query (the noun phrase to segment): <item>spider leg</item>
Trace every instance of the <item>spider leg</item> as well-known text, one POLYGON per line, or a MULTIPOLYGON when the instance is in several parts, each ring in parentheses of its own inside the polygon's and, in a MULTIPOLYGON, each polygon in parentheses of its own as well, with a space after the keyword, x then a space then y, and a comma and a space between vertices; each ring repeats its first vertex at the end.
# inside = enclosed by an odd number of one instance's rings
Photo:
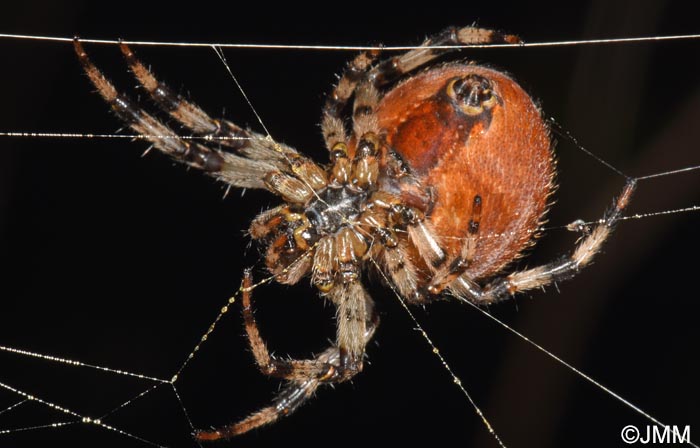
POLYGON ((333 346, 328 348, 311 360, 276 360, 270 356, 266 346, 260 335, 252 312, 251 293, 253 284, 251 271, 247 270, 244 275, 242 291, 243 311, 246 329, 256 361, 263 372, 269 375, 286 378, 288 383, 273 401, 271 405, 263 408, 238 422, 216 430, 195 432, 195 438, 200 441, 211 441, 230 438, 242 434, 260 426, 271 423, 291 413, 301 406, 324 383, 345 381, 361 370, 361 359, 364 354, 364 348, 373 335, 380 321, 371 300, 358 282, 353 282, 345 287, 335 288, 339 291, 330 298, 338 304, 338 347, 333 346))
POLYGON ((266 375, 290 380, 303 381, 310 379, 322 380, 335 374, 336 367, 328 362, 321 362, 319 358, 304 360, 292 360, 276 359, 270 355, 267 346, 260 333, 254 315, 252 307, 252 293, 253 282, 251 270, 246 270, 244 274, 242 293, 243 314, 247 336, 256 362, 261 371, 266 375))
POLYGON ((308 219, 302 214, 295 213, 285 204, 262 212, 254 218, 250 225, 248 233, 255 240, 261 240, 268 245, 267 254, 265 258, 268 268, 278 282, 284 284, 294 285, 311 270, 313 258, 313 251, 309 251, 308 243, 304 238, 304 234, 310 225, 308 219))
POLYGON ((342 117, 342 112, 351 96, 353 95, 359 83, 381 52, 376 50, 360 53, 350 62, 337 83, 328 97, 322 113, 322 129, 324 140, 329 151, 333 151, 337 143, 344 143, 347 139, 345 128, 342 117))
MULTIPOLYGON (((186 127, 199 134, 206 135, 225 135, 221 123, 214 120, 205 112, 195 104, 188 101, 180 95, 173 92, 162 82, 158 81, 151 71, 138 59, 128 45, 120 42, 120 48, 133 74, 141 85, 161 108, 186 127)), ((229 130, 229 135, 233 137, 240 133, 240 137, 245 138, 251 137, 248 133, 237 127, 229 130)), ((225 139, 222 144, 227 145, 225 139)))
POLYGON ((227 120, 211 118, 207 113, 194 103, 175 93, 164 83, 158 80, 152 72, 137 57, 128 45, 121 43, 120 48, 133 74, 139 83, 143 87, 158 106, 181 124, 199 135, 204 136, 251 159, 260 160, 274 165, 279 169, 286 169, 288 157, 300 157, 294 149, 281 143, 275 142, 258 133, 244 129, 227 120))
POLYGON ((521 40, 516 36, 502 34, 492 30, 473 27, 456 28, 451 27, 424 42, 420 47, 372 66, 380 54, 380 50, 374 50, 361 53, 352 60, 329 95, 322 114, 322 128, 325 142, 328 149, 332 152, 336 144, 346 142, 346 134, 341 113, 359 86, 366 82, 377 88, 392 82, 404 75, 428 63, 441 55, 457 50, 445 48, 430 48, 437 46, 507 43, 517 43, 521 40))
POLYGON ((432 61, 436 58, 450 52, 457 51, 457 48, 432 48, 443 46, 472 45, 507 43, 515 44, 521 42, 518 36, 508 35, 492 30, 468 26, 462 28, 450 27, 423 42, 420 47, 381 62, 368 71, 365 76, 374 86, 379 87, 395 81, 402 76, 432 61))
POLYGON ((339 185, 350 184, 353 188, 363 190, 372 190, 376 187, 379 176, 380 158, 386 152, 375 111, 379 101, 380 95, 377 89, 369 83, 364 83, 356 89, 353 110, 353 134, 352 145, 348 139, 343 126, 341 122, 333 124, 324 119, 322 126, 323 132, 327 142, 333 141, 330 145, 332 165, 330 172, 330 182, 339 185), (344 129, 333 131, 329 128, 338 125, 344 129), (338 134, 342 134, 342 140, 333 140, 337 137, 341 138, 338 134), (329 137, 329 132, 335 136, 329 137))
POLYGON ((218 151, 193 141, 185 141, 167 126, 148 113, 135 106, 129 98, 119 93, 114 86, 90 60, 81 43, 76 39, 74 43, 75 50, 86 74, 106 102, 112 107, 113 111, 135 131, 161 151, 177 161, 202 170, 216 178, 237 187, 250 188, 269 188, 264 181, 266 174, 276 170, 275 166, 263 160, 256 160, 218 151))
POLYGON ((344 285, 337 286, 327 294, 337 307, 337 343, 339 354, 339 363, 336 375, 333 381, 342 382, 350 379, 362 370, 365 348, 369 340, 368 336, 374 333, 379 318, 374 312, 373 302, 359 281, 353 281, 344 285))
POLYGON ((452 293, 479 304, 488 304, 504 300, 517 293, 545 286, 552 283, 567 280, 578 274, 580 270, 590 264, 612 232, 627 206, 634 191, 637 182, 630 178, 611 208, 608 209, 600 223, 593 228, 590 233, 581 240, 570 255, 564 256, 559 260, 537 267, 513 273, 504 278, 497 279, 489 283, 482 288, 465 275, 460 276, 449 287, 452 293))
POLYGON ((482 206, 482 198, 477 194, 473 199, 472 205, 471 216, 468 226, 468 232, 461 249, 460 253, 452 257, 446 257, 442 258, 442 264, 436 267, 436 271, 426 289, 429 294, 439 294, 446 287, 450 284, 466 270, 471 262, 475 253, 478 240, 482 206))
MULTIPOLYGON (((289 415, 297 409, 308 399, 312 397, 322 382, 317 379, 309 379, 301 381, 289 381, 274 399, 271 405, 263 408, 236 423, 212 430, 200 430, 195 432, 194 436, 199 441, 213 441, 232 438, 264 425, 273 423, 282 417, 289 415)), ((329 364, 338 363, 339 355, 337 348, 329 348, 317 356, 320 362, 329 364)))
POLYGON ((384 248, 382 255, 383 266, 386 273, 391 280, 391 283, 402 296, 408 300, 413 301, 417 298, 418 285, 417 272, 409 257, 405 256, 407 250, 405 242, 399 242, 396 248, 384 248))

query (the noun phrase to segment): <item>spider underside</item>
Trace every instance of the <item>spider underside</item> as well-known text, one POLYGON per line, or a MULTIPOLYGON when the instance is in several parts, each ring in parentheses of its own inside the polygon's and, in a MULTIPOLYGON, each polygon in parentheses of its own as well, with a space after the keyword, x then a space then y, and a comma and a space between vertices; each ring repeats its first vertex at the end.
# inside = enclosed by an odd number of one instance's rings
MULTIPOLYGON (((320 385, 347 381, 362 370, 365 348, 380 323, 371 298, 361 283, 362 271, 376 269, 408 303, 426 303, 448 292, 481 305, 505 300, 515 294, 571 278, 599 252, 628 203, 635 185, 631 180, 600 222, 584 235, 570 254, 538 267, 502 274, 503 269, 528 246, 547 208, 553 177, 548 132, 542 124, 542 155, 548 159, 533 190, 533 210, 518 230, 518 239, 502 247, 488 249, 489 226, 495 205, 489 190, 470 192, 458 211, 446 206, 449 183, 427 183, 446 155, 438 151, 438 161, 424 169, 419 166, 424 157, 400 150, 402 134, 381 124, 391 122, 387 89, 452 50, 431 48, 437 46, 517 42, 517 38, 481 28, 451 28, 425 41, 421 47, 379 62, 379 51, 364 52, 352 60, 329 96, 322 114, 322 134, 331 159, 329 166, 321 166, 290 147, 226 120, 211 119, 205 112, 158 81, 124 43, 120 47, 133 74, 159 107, 185 128, 216 143, 180 139, 174 131, 120 93, 90 60, 77 38, 74 45, 85 72, 116 114, 161 152, 234 187, 267 189, 285 202, 256 216, 250 227, 250 236, 267 245, 266 265, 280 283, 292 285, 309 276, 324 298, 336 306, 337 332, 335 343, 311 359, 292 360, 272 358, 255 322, 252 306, 253 277, 249 269, 244 274, 242 296, 245 329, 258 367, 265 374, 286 380, 286 385, 270 405, 233 424, 216 430, 198 432, 195 438, 205 441, 233 437, 289 414, 311 397, 320 385), (461 231, 449 240, 441 231, 440 212, 465 216, 461 231), (350 107, 352 127, 348 130, 346 115, 350 107)), ((427 70, 414 78, 429 79, 446 76, 446 86, 424 104, 442 108, 429 113, 443 117, 447 114, 467 123, 473 140, 488 130, 499 109, 509 105, 497 89, 498 75, 477 66, 462 64, 427 70)))

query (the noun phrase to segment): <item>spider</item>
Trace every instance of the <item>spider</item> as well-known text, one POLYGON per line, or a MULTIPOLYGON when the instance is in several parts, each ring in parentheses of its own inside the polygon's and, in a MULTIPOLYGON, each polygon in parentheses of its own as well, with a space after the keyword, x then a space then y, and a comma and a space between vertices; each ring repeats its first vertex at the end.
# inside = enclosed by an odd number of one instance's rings
POLYGON ((78 38, 73 44, 87 76, 120 119, 165 154, 234 187, 265 189, 280 197, 283 203, 254 217, 249 236, 267 246, 264 264, 278 282, 292 286, 308 276, 323 298, 337 307, 337 333, 335 343, 311 359, 278 359, 271 355, 255 321, 252 305, 253 276, 249 269, 243 274, 242 297, 245 330, 257 365, 264 374, 286 380, 286 385, 270 405, 229 426, 194 434, 201 442, 233 437, 290 414, 311 397, 320 385, 346 382, 362 371, 365 349, 380 321, 362 279, 363 272, 377 270, 409 304, 423 304, 451 295, 482 305, 499 302, 519 293, 574 277, 600 251, 628 204, 636 184, 629 178, 621 193, 594 228, 587 229, 571 253, 549 263, 524 270, 507 270, 534 243, 554 189, 555 167, 549 130, 537 105, 515 81, 501 71, 467 62, 436 63, 438 57, 453 50, 436 46, 519 42, 518 37, 483 28, 450 28, 426 40, 419 48, 379 61, 380 51, 367 51, 353 58, 328 97, 320 121, 324 143, 330 154, 330 164, 320 165, 288 146, 226 120, 215 119, 156 79, 126 44, 119 45, 133 74, 161 110, 205 142, 181 139, 176 132, 118 91, 90 60, 78 38))

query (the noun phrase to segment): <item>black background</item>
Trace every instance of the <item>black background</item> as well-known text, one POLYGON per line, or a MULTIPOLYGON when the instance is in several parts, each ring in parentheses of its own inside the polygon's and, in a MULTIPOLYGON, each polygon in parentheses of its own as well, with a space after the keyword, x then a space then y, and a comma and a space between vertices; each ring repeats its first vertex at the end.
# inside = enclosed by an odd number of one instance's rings
MULTIPOLYGON (((0 344, 169 380, 237 286, 244 266, 261 266, 259 252, 242 233, 251 217, 276 200, 266 193, 234 191, 223 200, 224 187, 157 154, 139 157, 146 144, 127 140, 0 138, 0 253, 5 264, 0 281, 0 344)), ((685 213, 624 222, 595 264, 572 281, 490 308, 498 317, 666 423, 700 429, 697 294, 698 213, 685 213)), ((171 41, 307 44, 414 44, 449 25, 477 24, 516 33, 528 42, 698 33, 697 16, 681 2, 463 2, 458 5, 427 3, 419 7, 330 3, 320 7, 198 2, 183 5, 134 3, 4 4, 0 32, 71 37, 171 41)), ((461 55, 510 71, 541 103, 544 110, 589 149, 625 172, 636 176, 698 164, 700 96, 696 40, 675 42, 471 51, 461 55)), ((388 289, 374 281, 370 289, 380 308, 383 323, 368 350, 370 364, 352 383, 326 389, 294 416, 220 446, 272 446, 284 443, 331 446, 390 443, 394 446, 453 443, 463 446, 497 446, 388 289)), ((509 447, 619 446, 622 426, 649 423, 631 410, 468 307, 447 300, 413 311, 509 447)), ((113 133, 121 126, 89 85, 67 43, 0 39, 0 131, 113 133)), ((352 51, 226 50, 228 62, 273 136, 320 160, 326 160, 317 123, 325 94, 352 51)), ((267 403, 279 384, 258 374, 247 348, 236 303, 180 377, 176 385, 195 428, 226 424, 267 403)), ((99 417, 153 385, 147 381, 0 352, 0 382, 88 416, 99 417)), ((260 128, 211 48, 138 47, 136 52, 172 87, 189 93, 206 111, 260 128)), ((307 356, 333 336, 333 313, 306 284, 288 288, 269 284, 256 290, 261 328, 277 353, 307 356)), ((559 227, 578 218, 596 220, 622 185, 622 179, 559 137, 559 187, 549 224, 559 227)), ((154 442, 175 447, 194 446, 189 427, 171 389, 166 384, 105 418, 104 422, 154 442)), ((91 425, 74 424, 60 429, 38 429, 0 434, 0 446, 148 446, 138 441, 91 425)), ((653 212, 694 205, 700 198, 700 174, 688 173, 641 183, 631 212, 653 212)), ((30 402, 0 415, 0 431, 76 419, 30 402)), ((133 83, 115 46, 88 46, 95 60, 122 89, 133 91, 133 83)), ((563 230, 551 230, 522 265, 534 266, 572 248, 576 236, 563 230)), ((21 398, 0 388, 0 413, 21 398)))

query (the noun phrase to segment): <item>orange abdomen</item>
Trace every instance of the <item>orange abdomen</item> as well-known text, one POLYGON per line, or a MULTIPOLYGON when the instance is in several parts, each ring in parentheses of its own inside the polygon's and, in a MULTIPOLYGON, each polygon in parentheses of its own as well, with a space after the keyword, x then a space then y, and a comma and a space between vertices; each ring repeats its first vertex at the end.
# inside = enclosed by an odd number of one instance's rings
MULTIPOLYGON (((548 130, 537 107, 520 86, 502 72, 476 65, 450 64, 414 76, 401 83, 384 96, 377 111, 380 127, 387 132, 387 142, 407 163, 422 185, 432 189, 433 204, 428 210, 427 219, 448 257, 458 255, 467 237, 475 195, 481 196, 482 208, 476 250, 465 272, 474 280, 490 276, 502 269, 530 244, 547 209, 549 196, 553 189, 554 164, 550 147, 551 142, 548 130), (484 91, 493 95, 487 107, 480 111, 473 107, 474 94, 460 103, 450 96, 452 82, 477 79, 489 88, 484 91)), ((414 251, 417 266, 425 266, 414 251)))

